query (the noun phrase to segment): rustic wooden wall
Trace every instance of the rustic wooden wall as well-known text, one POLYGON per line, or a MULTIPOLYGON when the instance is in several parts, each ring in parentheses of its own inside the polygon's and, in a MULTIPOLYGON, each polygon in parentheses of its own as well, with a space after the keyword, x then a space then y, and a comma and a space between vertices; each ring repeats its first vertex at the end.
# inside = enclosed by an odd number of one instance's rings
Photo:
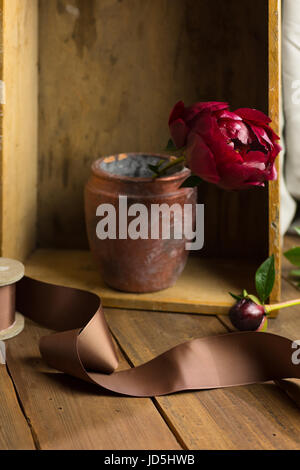
MULTIPOLYGON (((252 106, 268 112, 268 0, 40 0, 39 33, 40 56, 39 175, 38 203, 39 207, 38 241, 41 246, 72 247, 87 246, 83 218, 83 186, 88 176, 91 162, 101 155, 127 151, 158 151, 163 148, 168 138, 167 119, 172 106, 179 98, 191 103, 196 100, 229 100, 233 107, 252 106)), ((245 253, 251 256, 255 253, 262 256, 267 252, 268 241, 267 210, 267 191, 251 191, 246 194, 229 194, 204 185, 199 199, 207 203, 206 227, 206 251, 218 254, 234 253, 238 256, 245 253)))
POLYGON ((2 88, 0 120, 1 124, 0 161, 0 256, 12 257, 23 259, 34 249, 36 241, 37 191, 37 177, 38 103, 38 0, 1 0, 0 5, 1 40, 0 57, 1 78, 6 89, 2 88))

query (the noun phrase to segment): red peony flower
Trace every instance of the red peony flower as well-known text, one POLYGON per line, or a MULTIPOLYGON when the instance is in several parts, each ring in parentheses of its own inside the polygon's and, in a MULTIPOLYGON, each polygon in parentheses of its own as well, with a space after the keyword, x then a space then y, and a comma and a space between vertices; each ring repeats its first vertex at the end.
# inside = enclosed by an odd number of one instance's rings
POLYGON ((186 158, 187 164, 193 173, 204 180, 214 183, 223 188, 234 190, 247 188, 251 186, 264 186, 265 181, 276 179, 277 175, 275 165, 275 160, 281 149, 277 142, 279 138, 269 126, 271 120, 263 113, 255 109, 243 108, 231 112, 227 103, 217 102, 210 102, 198 103, 186 108, 181 100, 172 110, 169 121, 169 125, 172 139, 177 148, 186 147, 186 158))

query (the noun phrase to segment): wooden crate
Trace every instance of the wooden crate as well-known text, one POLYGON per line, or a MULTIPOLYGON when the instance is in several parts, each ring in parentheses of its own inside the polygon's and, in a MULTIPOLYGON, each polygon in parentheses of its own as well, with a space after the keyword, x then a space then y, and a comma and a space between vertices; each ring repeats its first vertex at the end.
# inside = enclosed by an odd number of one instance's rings
POLYGON ((27 273, 42 279, 88 288, 101 294, 104 304, 109 306, 198 313, 225 313, 231 303, 227 291, 239 292, 242 287, 253 289, 251 282, 256 266, 271 253, 275 253, 277 274, 272 300, 280 300, 280 284, 279 182, 271 182, 267 188, 237 193, 227 193, 207 184, 201 186, 199 198, 205 205, 205 248, 196 256, 191 256, 187 268, 174 288, 155 294, 121 294, 106 287, 91 264, 84 225, 83 202, 83 186, 89 175, 91 162, 102 155, 128 151, 158 151, 163 148, 168 137, 167 118, 172 105, 180 98, 189 103, 198 100, 227 100, 233 109, 245 106, 256 107, 271 115, 274 129, 278 131, 280 75, 279 42, 280 0, 114 0, 0 0, 1 26, 1 116, 2 144, 0 158, 1 193, 0 232, 1 255, 26 260, 27 273))

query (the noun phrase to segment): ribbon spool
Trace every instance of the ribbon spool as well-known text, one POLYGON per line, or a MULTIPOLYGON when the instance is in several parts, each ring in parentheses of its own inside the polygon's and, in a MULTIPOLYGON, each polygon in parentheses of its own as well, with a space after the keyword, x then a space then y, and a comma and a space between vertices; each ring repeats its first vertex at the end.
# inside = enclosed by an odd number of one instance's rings
POLYGON ((17 336, 24 328, 24 317, 20 313, 16 312, 15 305, 15 298, 16 284, 24 275, 24 265, 18 261, 6 258, 0 258, 0 340, 5 340, 17 336))

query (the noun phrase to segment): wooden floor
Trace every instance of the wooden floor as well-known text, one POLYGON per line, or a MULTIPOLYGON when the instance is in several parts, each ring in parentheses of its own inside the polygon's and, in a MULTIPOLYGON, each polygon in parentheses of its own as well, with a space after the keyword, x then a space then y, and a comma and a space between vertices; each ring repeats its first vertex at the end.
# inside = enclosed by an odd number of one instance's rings
MULTIPOLYGON (((239 387, 229 389, 182 393, 153 399, 119 397, 49 369, 41 360, 38 349, 38 339, 46 333, 44 329, 28 321, 22 334, 8 342, 7 366, 0 366, 0 449, 193 449, 300 449, 300 387, 296 381, 239 387)), ((111 309, 106 308, 106 317, 119 349, 122 368, 143 363, 154 356, 179 343, 196 337, 224 333, 232 328, 226 316, 169 313, 159 313, 147 311, 111 309)), ((293 339, 300 339, 300 308, 295 307, 281 312, 279 317, 270 321, 269 331, 281 334, 293 339)), ((283 300, 300 297, 300 293, 288 278, 289 263, 284 262, 283 277, 283 300)), ((288 238, 285 243, 289 245, 294 242, 288 238)))

